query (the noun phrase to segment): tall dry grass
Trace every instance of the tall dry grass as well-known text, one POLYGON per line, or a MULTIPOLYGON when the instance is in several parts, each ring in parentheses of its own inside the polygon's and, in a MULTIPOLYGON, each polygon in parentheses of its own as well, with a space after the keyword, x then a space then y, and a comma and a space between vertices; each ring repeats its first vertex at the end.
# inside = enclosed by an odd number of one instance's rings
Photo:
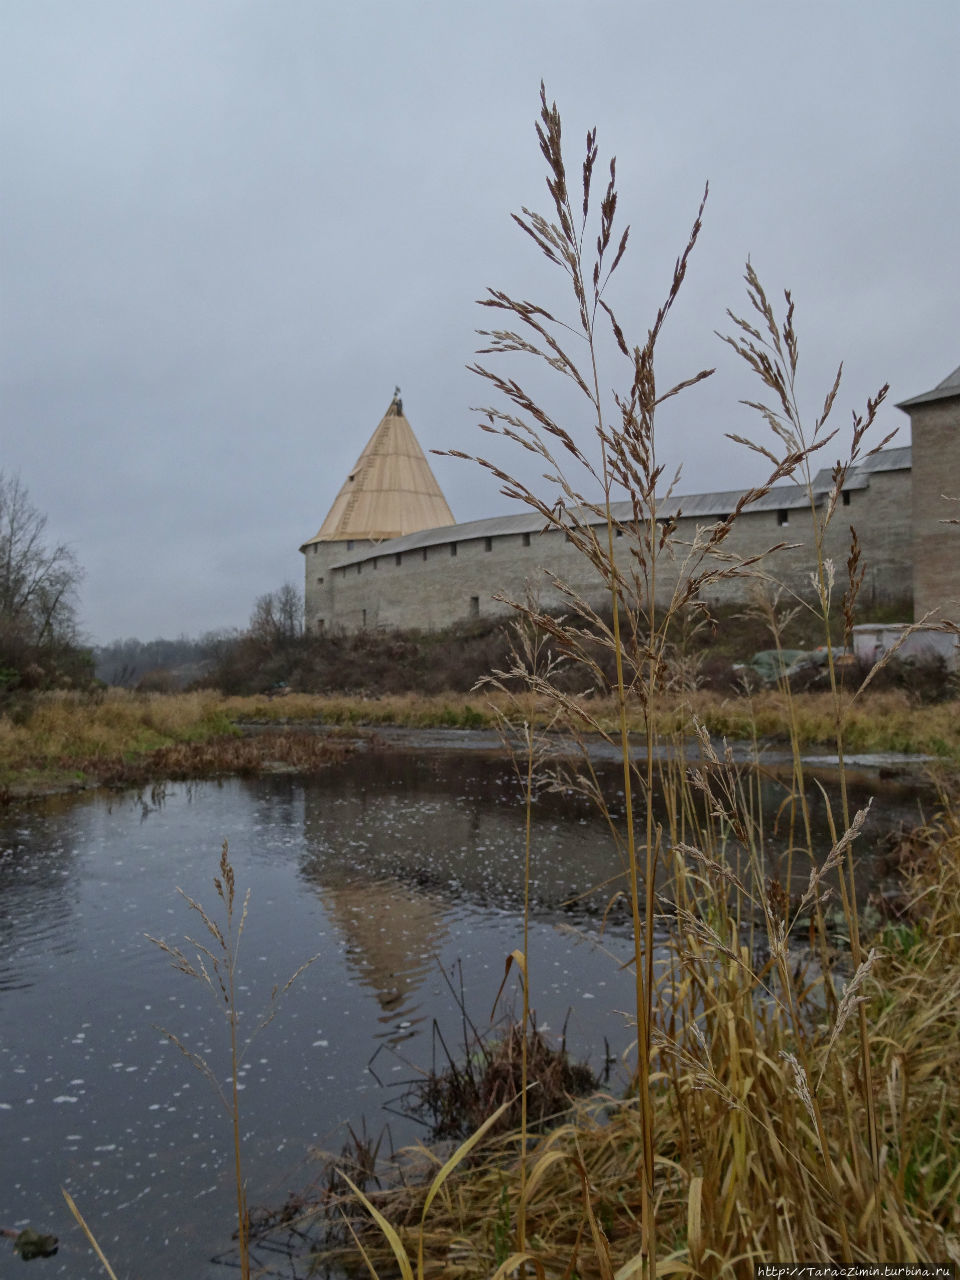
MULTIPOLYGON (((360 699, 339 695, 292 694, 282 698, 230 697, 218 705, 233 724, 321 724, 338 727, 496 728, 504 711, 547 732, 553 718, 554 703, 536 690, 513 687, 507 692, 484 687, 483 696, 403 694, 360 699)), ((635 733, 643 727, 645 714, 652 716, 658 738, 669 739, 676 731, 692 732, 694 718, 707 727, 713 736, 748 742, 756 736, 768 743, 790 743, 792 727, 802 748, 835 745, 835 703, 831 692, 786 693, 778 688, 729 694, 694 687, 683 691, 665 690, 649 709, 629 703, 626 710, 628 728, 635 733)), ((909 752, 955 758, 960 756, 960 722, 955 701, 919 707, 903 690, 883 690, 853 701, 850 693, 844 717, 846 746, 856 752, 909 752)), ((580 700, 603 734, 618 729, 620 709, 615 697, 591 689, 580 700)))
MULTIPOLYGON (((910 1262, 960 1257, 955 1187, 957 1084, 932 1081, 917 1046, 928 1029, 943 1054, 957 1052, 958 983, 950 934, 957 934, 957 842, 947 840, 914 905, 914 947, 895 963, 889 945, 866 948, 853 889, 854 851, 867 812, 850 813, 843 762, 856 736, 862 690, 843 691, 833 650, 836 568, 825 556, 826 536, 849 468, 880 445, 867 441, 885 388, 855 418, 851 446, 833 470, 833 488, 822 505, 813 492, 814 456, 836 438, 830 420, 841 382, 838 373, 808 431, 798 407, 798 343, 791 295, 779 319, 751 265, 746 271, 749 319, 732 314, 731 345, 760 381, 764 398, 747 401, 773 434, 760 443, 742 439, 770 464, 767 481, 744 495, 730 515, 680 543, 674 521, 657 516, 664 478, 656 456, 656 418, 659 405, 708 376, 707 370, 660 391, 654 355, 699 235, 703 204, 646 337, 631 346, 604 293, 628 246, 628 230, 616 236, 615 164, 592 224, 596 132, 588 132, 580 198, 567 181, 559 115, 542 90, 538 134, 552 206, 547 217, 525 210, 515 221, 568 283, 573 307, 565 317, 495 289, 483 301, 502 317, 482 353, 540 360, 573 387, 593 424, 592 437, 576 440, 517 380, 479 364, 474 370, 500 396, 482 425, 501 447, 520 446, 543 462, 548 488, 540 494, 497 461, 474 457, 511 495, 576 545, 606 594, 608 612, 554 578, 568 615, 557 619, 527 600, 508 600, 525 629, 582 676, 585 698, 522 653, 498 682, 522 680, 539 716, 584 744, 581 765, 563 773, 548 765, 540 781, 579 786, 599 804, 623 862, 622 888, 632 915, 636 1045, 628 1063, 632 1084, 625 1098, 603 1098, 532 1150, 524 1127, 490 1162, 470 1170, 482 1131, 447 1161, 425 1193, 399 1196, 395 1212, 358 1194, 383 1236, 362 1235, 366 1261, 376 1271, 385 1256, 406 1276, 535 1274, 651 1280, 657 1275, 747 1276, 763 1261, 910 1262), (755 574, 765 558, 732 555, 729 538, 746 504, 786 478, 797 480, 811 498, 811 594, 797 601, 823 627, 830 691, 804 714, 788 686, 751 704, 741 734, 757 742, 774 728, 793 748, 792 846, 786 884, 771 875, 755 781, 696 719, 697 698, 675 678, 676 640, 707 591, 731 576, 755 574), (841 764, 841 794, 828 847, 817 847, 812 834, 802 748, 809 739, 829 741, 841 764), (592 772, 587 738, 594 733, 617 745, 622 762, 622 799, 615 807, 592 772), (838 895, 851 952, 846 974, 834 969, 822 909, 838 895), (910 957, 919 957, 924 974, 947 965, 950 980, 926 1011, 915 1000, 925 984, 910 957), (606 337, 625 364, 625 386, 609 394, 600 383, 606 337), (500 1260, 488 1225, 503 1202, 515 1248, 500 1260), (612 657, 613 681, 596 658, 598 644, 612 657), (685 765, 692 723, 700 761, 685 765), (613 503, 627 496, 631 515, 618 520, 613 503), (666 800, 667 820, 657 820, 654 796, 666 800), (930 1106, 940 1118, 930 1134, 930 1106)), ((847 627, 857 599, 862 554, 854 533, 841 613, 847 627)), ((525 932, 512 960, 523 974, 525 1009, 535 994, 535 965, 525 932)), ((533 718, 516 699, 512 710, 532 782, 533 718)), ((537 835, 527 813, 525 843, 535 859, 537 835)))
POLYGON ((31 769, 70 768, 80 763, 143 753, 175 743, 196 741, 234 732, 218 695, 208 692, 168 695, 140 695, 116 688, 95 695, 66 692, 37 694, 18 717, 0 716, 0 759, 7 774, 31 769))
MULTIPOLYGON (((911 877, 912 920, 882 932, 869 980, 846 992, 846 1008, 831 1023, 815 1000, 807 1000, 806 1067, 800 1065, 791 1017, 715 898, 717 916, 677 935, 656 989, 661 1025, 653 1101, 657 1175, 658 1275, 750 1277, 754 1263, 837 1260, 848 1250, 854 1263, 958 1262, 960 1231, 960 1080, 943 1066, 960 1055, 957 995, 960 985, 960 828, 956 815, 944 814, 921 839, 922 864, 911 877), (882 1162, 878 1181, 872 1178, 855 1003, 861 997, 871 1033, 882 1162), (882 1252, 871 1223, 874 1196, 884 1223, 882 1252), (824 1170, 824 1142, 835 1176, 824 1170)), ((527 1153, 525 1182, 518 1133, 494 1144, 437 1199, 422 1230, 427 1275, 490 1276, 510 1271, 494 1267, 496 1207, 504 1193, 511 1215, 523 1214, 537 1275, 626 1278, 640 1271, 642 1204, 636 1169, 644 1148, 639 1098, 604 1094, 583 1103, 527 1153)), ((377 1209, 394 1224, 401 1244, 412 1256, 420 1248, 422 1193, 403 1188, 376 1197, 377 1209)), ((818 981, 809 961, 794 982, 798 992, 818 981)), ((384 1254, 363 1237, 376 1267, 384 1254)))
POLYGON ((40 695, 20 720, 0 719, 0 785, 3 796, 61 785, 139 786, 171 780, 245 775, 281 768, 309 773, 344 758, 353 749, 349 738, 317 733, 299 724, 267 726, 253 734, 244 734, 232 718, 235 712, 215 693, 137 695, 118 689, 93 697, 69 694, 40 695))

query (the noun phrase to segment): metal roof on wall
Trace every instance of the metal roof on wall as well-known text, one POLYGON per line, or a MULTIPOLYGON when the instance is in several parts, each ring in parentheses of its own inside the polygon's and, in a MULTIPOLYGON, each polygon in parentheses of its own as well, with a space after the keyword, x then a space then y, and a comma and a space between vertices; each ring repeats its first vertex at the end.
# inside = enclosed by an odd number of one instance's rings
MULTIPOLYGON (((386 538, 376 546, 359 548, 336 561, 331 567, 342 568, 386 556, 454 542, 460 543, 483 538, 526 533, 535 535, 552 529, 538 513, 522 512, 516 514, 499 516, 423 529, 402 537, 386 538)), ((745 490, 732 490, 701 494, 675 496, 659 504, 658 515, 662 518, 673 517, 717 520, 731 514, 745 490)), ((869 487, 869 474, 910 469, 912 448, 904 446, 885 450, 866 458, 850 470, 844 489, 859 490, 869 487)), ((794 483, 775 486, 744 509, 746 513, 768 511, 801 509, 810 504, 806 489, 794 483)), ((820 500, 832 487, 832 469, 823 467, 814 477, 813 486, 820 500)), ((632 504, 628 501, 611 503, 611 513, 616 521, 626 523, 632 519, 632 504)), ((585 512, 588 523, 603 523, 603 516, 585 512)))
POLYGON ((896 407, 907 412, 912 407, 941 399, 960 396, 960 365, 931 390, 901 402, 896 407))

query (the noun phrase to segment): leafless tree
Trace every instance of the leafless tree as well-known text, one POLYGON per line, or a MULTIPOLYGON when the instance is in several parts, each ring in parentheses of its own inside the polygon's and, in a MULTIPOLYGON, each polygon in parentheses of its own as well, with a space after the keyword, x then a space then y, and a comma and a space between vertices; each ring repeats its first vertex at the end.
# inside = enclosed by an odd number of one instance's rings
POLYGON ((32 504, 27 490, 18 477, 0 473, 0 634, 4 639, 35 648, 75 642, 77 630, 76 615, 77 590, 83 574, 71 548, 63 543, 52 545, 46 538, 47 517, 32 504))
POLYGON ((303 634, 303 602, 301 593, 294 585, 288 582, 275 591, 264 594, 257 599, 251 617, 249 631, 254 638, 273 643, 292 641, 303 634))

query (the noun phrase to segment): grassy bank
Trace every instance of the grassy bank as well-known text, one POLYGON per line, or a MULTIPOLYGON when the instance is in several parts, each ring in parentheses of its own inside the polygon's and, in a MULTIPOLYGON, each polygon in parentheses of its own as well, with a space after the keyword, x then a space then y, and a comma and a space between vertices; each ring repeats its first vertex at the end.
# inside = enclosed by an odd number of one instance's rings
MULTIPOLYGON (((212 691, 180 694, 139 694, 114 689, 101 694, 55 693, 37 695, 15 715, 0 716, 0 785, 14 789, 59 785, 131 782, 251 771, 268 762, 311 768, 320 747, 311 748, 303 729, 318 727, 495 728, 508 699, 501 693, 422 695, 409 694, 371 698, 293 694, 282 697, 224 697, 212 691), (255 725, 275 732, 245 739, 244 730, 255 725)), ((662 694, 653 706, 657 735, 667 741, 689 735, 696 717, 716 739, 786 742, 791 722, 802 748, 835 746, 834 706, 829 693, 794 694, 790 720, 784 694, 774 690, 743 698, 702 691, 680 696, 662 694)), ((918 707, 901 692, 885 691, 860 698, 847 712, 845 737, 848 752, 910 752, 960 760, 960 716, 957 702, 918 707)), ((610 735, 618 731, 618 711, 613 699, 588 698, 583 704, 595 728, 610 735)), ((514 698, 514 711, 535 726, 550 723, 550 703, 527 692, 514 698)), ((642 706, 628 706, 628 728, 638 735, 644 730, 642 706)))
MULTIPOLYGON (((219 704, 229 720, 240 725, 251 722, 284 723, 320 722, 328 725, 481 728, 496 728, 500 712, 508 705, 531 724, 542 728, 553 721, 552 701, 527 692, 509 697, 494 690, 464 695, 453 693, 428 696, 409 694, 360 699, 335 695, 291 694, 281 698, 226 698, 219 704)), ((836 746, 835 704, 831 693, 792 694, 790 707, 783 692, 772 690, 747 696, 726 695, 710 691, 657 695, 652 707, 656 735, 664 739, 691 732, 695 718, 714 736, 735 740, 789 741, 794 730, 802 747, 836 746)), ((902 691, 866 692, 861 698, 845 700, 845 735, 848 749, 860 752, 898 751, 960 758, 960 704, 956 701, 917 707, 902 691)), ((619 709, 614 697, 582 699, 582 706, 601 731, 612 734, 619 731, 619 709)), ((638 699, 627 705, 627 725, 633 734, 645 733, 644 707, 638 699)))
POLYGON ((0 786, 10 795, 27 794, 51 788, 97 785, 140 785, 154 781, 242 774, 281 767, 307 770, 342 757, 347 746, 316 735, 289 729, 245 737, 233 721, 223 698, 212 692, 166 695, 139 695, 118 689, 94 694, 56 692, 36 695, 20 705, 16 714, 0 716, 0 786))
MULTIPOLYGON (((657 1024, 650 1088, 656 1143, 658 1276, 749 1277, 754 1262, 853 1257, 856 1261, 943 1262, 960 1256, 960 1077, 942 1066, 960 1057, 960 819, 948 811, 913 839, 905 875, 910 905, 907 915, 872 938, 869 979, 848 984, 832 1017, 809 995, 820 984, 807 962, 797 967, 788 996, 745 944, 732 943, 720 903, 713 901, 714 941, 682 926, 671 938, 656 990, 657 1024), (876 1124, 881 1145, 879 1175, 875 1179, 866 1142, 868 1115, 858 1057, 857 999, 871 1028, 876 1124), (790 998, 804 1011, 798 1026, 785 1011, 790 998)), ((524 1217, 532 1274, 607 1279, 640 1273, 640 1101, 633 1090, 625 1096, 600 1094, 577 1104, 551 1132, 531 1139, 523 1162, 519 1132, 497 1137, 455 1165, 440 1193, 428 1199, 429 1183, 369 1194, 368 1199, 393 1227, 397 1245, 409 1258, 424 1257, 423 1275, 468 1278, 510 1274, 511 1226, 524 1217)), ((353 1199, 351 1222, 377 1275, 391 1275, 397 1254, 381 1230, 353 1199)), ((356 1243, 346 1236, 327 1256, 355 1257, 356 1243)))

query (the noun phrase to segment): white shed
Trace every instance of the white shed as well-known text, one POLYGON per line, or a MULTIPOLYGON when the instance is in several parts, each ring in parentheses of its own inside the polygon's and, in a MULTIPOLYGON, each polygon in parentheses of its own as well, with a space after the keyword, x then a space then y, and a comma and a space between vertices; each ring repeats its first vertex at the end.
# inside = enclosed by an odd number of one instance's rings
POLYGON ((948 672, 958 669, 958 635, 932 626, 913 626, 908 624, 869 623, 853 626, 853 647, 856 658, 862 663, 871 664, 898 645, 895 656, 905 660, 924 661, 941 657, 948 672))

